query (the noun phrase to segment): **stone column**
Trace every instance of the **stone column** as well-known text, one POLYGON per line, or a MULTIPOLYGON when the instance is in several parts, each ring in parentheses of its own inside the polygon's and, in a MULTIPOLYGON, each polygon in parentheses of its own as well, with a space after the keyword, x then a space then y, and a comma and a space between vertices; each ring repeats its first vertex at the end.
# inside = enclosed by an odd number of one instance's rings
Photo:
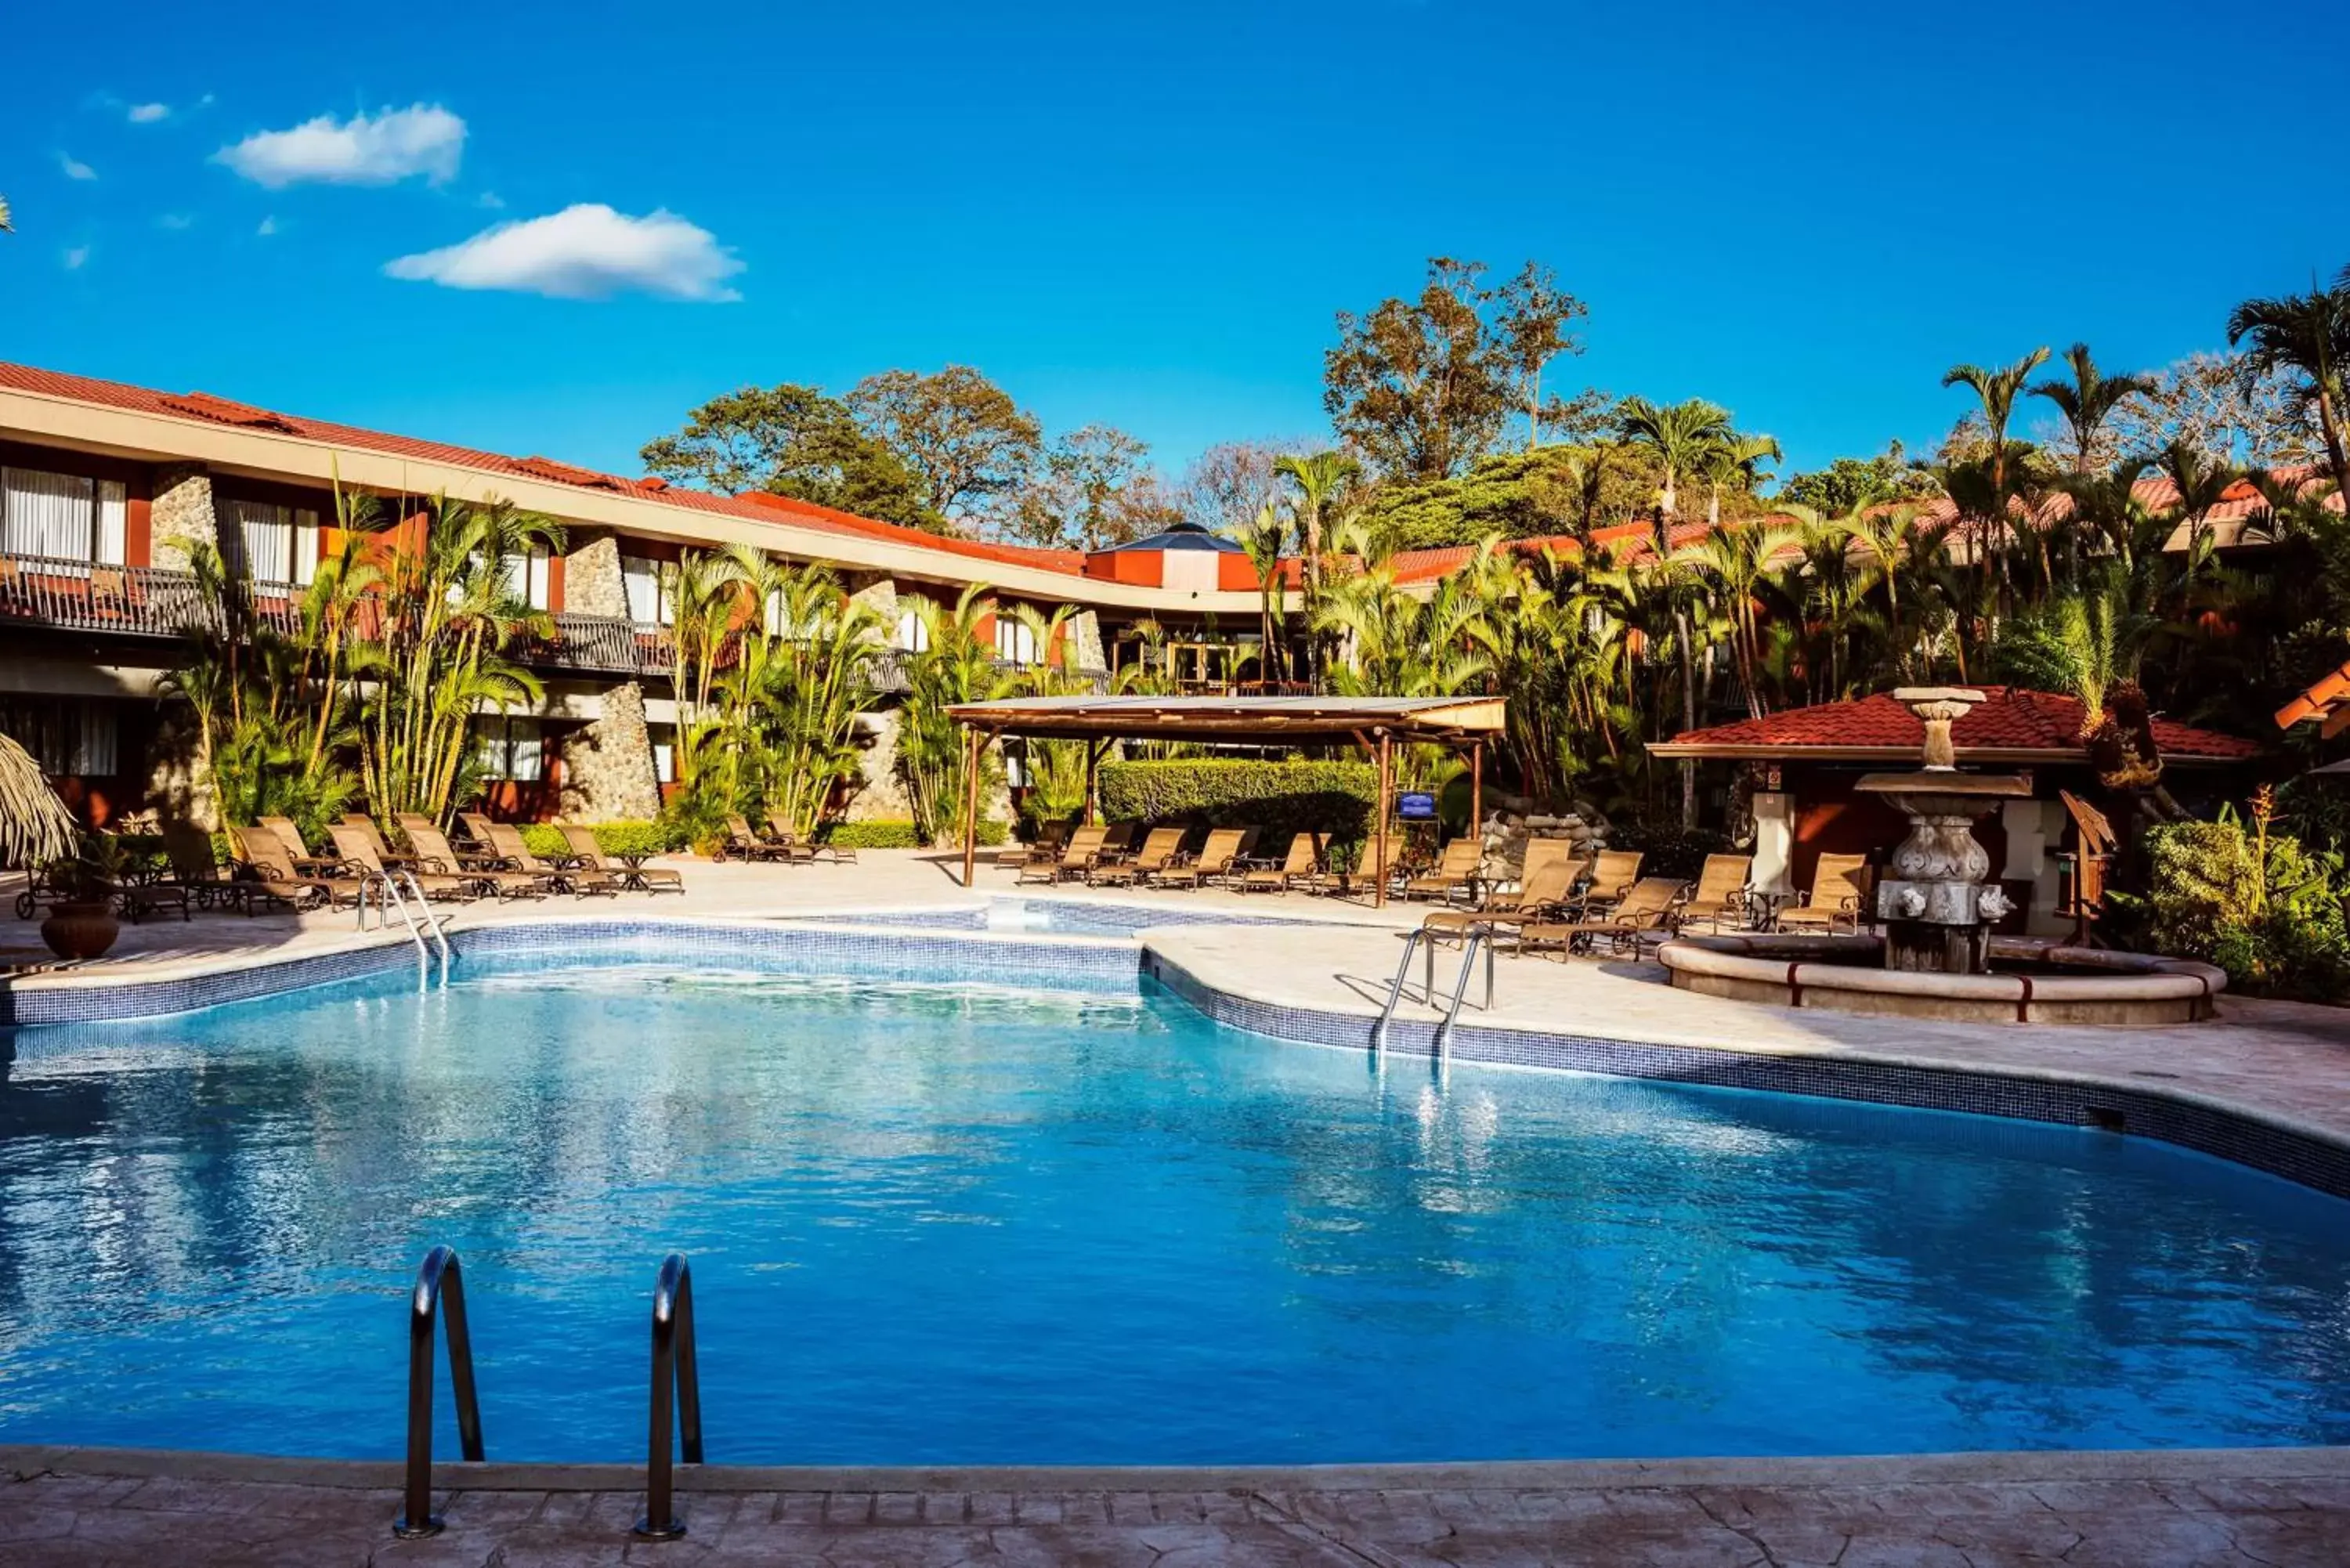
POLYGON ((1796 892, 1791 877, 1795 820, 1795 804, 1792 794, 1775 790, 1754 793, 1751 801, 1755 830, 1753 860, 1751 871, 1751 884, 1757 892, 1789 898, 1796 892))
POLYGON ((573 535, 564 557, 564 611, 624 620, 629 618, 617 536, 607 534, 591 535, 573 535))
POLYGON ((1069 663, 1073 670, 1100 674, 1107 670, 1099 620, 1096 611, 1088 609, 1077 613, 1068 623, 1068 640, 1072 655, 1069 663))
POLYGON ((200 543, 218 547, 219 535, 211 477, 203 464, 170 464, 157 469, 151 508, 151 562, 154 566, 184 571, 190 566, 190 545, 200 543))
POLYGON ((901 780, 895 771, 901 711, 894 707, 858 714, 858 786, 848 804, 846 814, 847 821, 907 820, 912 814, 901 780))
POLYGON ((660 799, 647 725, 642 689, 637 682, 626 682, 602 693, 602 717, 565 738, 561 750, 565 774, 558 807, 563 815, 576 821, 650 820, 660 814, 660 799))

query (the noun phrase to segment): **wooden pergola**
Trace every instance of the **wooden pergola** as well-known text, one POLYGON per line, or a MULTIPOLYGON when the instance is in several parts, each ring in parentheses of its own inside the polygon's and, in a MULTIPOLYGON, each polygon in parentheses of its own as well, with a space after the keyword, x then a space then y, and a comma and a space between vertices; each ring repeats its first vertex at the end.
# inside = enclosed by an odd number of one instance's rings
POLYGON ((966 888, 975 884, 980 753, 987 744, 1007 736, 1087 742, 1086 813, 1094 813, 1097 767, 1108 746, 1120 739, 1285 746, 1361 746, 1376 763, 1378 780, 1374 877, 1374 902, 1383 906, 1388 877, 1388 830, 1395 793, 1393 747, 1396 742, 1444 744, 1464 753, 1471 770, 1471 824, 1482 824, 1482 784, 1484 747, 1505 730, 1505 700, 1499 698, 1321 697, 1100 697, 1089 695, 1015 699, 952 706, 949 714, 965 727, 967 772, 963 820, 963 875, 966 888))

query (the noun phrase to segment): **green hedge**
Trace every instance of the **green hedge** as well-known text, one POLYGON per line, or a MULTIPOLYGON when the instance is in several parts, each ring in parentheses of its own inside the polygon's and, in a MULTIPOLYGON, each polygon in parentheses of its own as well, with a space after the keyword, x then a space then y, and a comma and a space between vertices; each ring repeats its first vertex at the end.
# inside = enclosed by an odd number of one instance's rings
MULTIPOLYGON (((841 848, 870 849, 921 848, 911 820, 878 819, 874 820, 833 822, 818 829, 817 841, 841 848)), ((1009 841, 1009 825, 1002 821, 983 819, 978 826, 978 841, 982 846, 997 846, 1009 841)))
POLYGON ((1708 856, 1731 852, 1735 846, 1727 834, 1712 828, 1683 826, 1677 822, 1619 821, 1611 825, 1606 841, 1609 848, 1641 852, 1643 856, 1642 874, 1692 878, 1699 876, 1708 856))
MULTIPOLYGON (((684 848, 684 840, 671 825, 640 820, 619 820, 589 825, 601 853, 608 856, 670 854, 684 848)), ((544 857, 567 853, 567 846, 558 826, 547 824, 525 825, 521 830, 525 846, 535 855, 544 857)))
POLYGON ((1097 774, 1100 805, 1105 820, 1215 827, 1257 826, 1274 842, 1300 831, 1330 834, 1342 844, 1366 838, 1377 803, 1376 770, 1367 763, 1319 761, 1277 762, 1232 759, 1178 759, 1107 763, 1097 774))

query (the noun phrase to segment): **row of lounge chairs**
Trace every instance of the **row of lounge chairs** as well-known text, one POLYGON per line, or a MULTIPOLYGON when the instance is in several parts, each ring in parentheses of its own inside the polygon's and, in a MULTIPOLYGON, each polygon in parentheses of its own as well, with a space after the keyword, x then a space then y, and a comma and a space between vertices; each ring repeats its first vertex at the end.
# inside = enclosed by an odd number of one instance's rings
POLYGON ((1212 828, 1196 851, 1185 850, 1190 829, 1173 826, 1151 829, 1138 846, 1134 841, 1134 824, 1079 826, 1063 841, 1007 848, 997 864, 1015 869, 1017 882, 1083 881, 1090 886, 1195 888, 1220 884, 1248 892, 1344 892, 1349 887, 1347 875, 1327 867, 1328 835, 1296 833, 1279 857, 1254 856, 1259 828, 1212 828))
POLYGON ((770 814, 765 833, 755 831, 744 816, 736 814, 726 818, 727 836, 714 851, 713 858, 721 861, 732 857, 747 861, 785 864, 812 864, 820 858, 837 864, 857 862, 856 848, 801 840, 779 815, 770 814))

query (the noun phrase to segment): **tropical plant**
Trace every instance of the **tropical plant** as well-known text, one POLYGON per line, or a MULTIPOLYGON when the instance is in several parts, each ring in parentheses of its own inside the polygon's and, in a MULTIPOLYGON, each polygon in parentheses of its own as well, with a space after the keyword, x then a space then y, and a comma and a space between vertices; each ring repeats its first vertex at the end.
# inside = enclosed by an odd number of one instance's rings
POLYGON ((24 867, 73 855, 79 835, 79 826, 36 760, 15 739, 0 733, 0 866, 24 867))
POLYGON ((2107 456, 2102 431, 2128 400, 2152 391, 2155 384, 2150 379, 2134 374, 2106 376, 2097 366, 2086 343, 2075 342, 2065 352, 2064 358, 2072 372, 2071 381, 2052 378, 2030 386, 2030 394, 2051 402, 2058 409, 2072 436, 2074 449, 2071 467, 2075 474, 2087 474, 2107 456))
POLYGON ((2350 481, 2350 457, 2345 457, 2345 405, 2350 405, 2350 388, 2345 388, 2345 373, 2350 373, 2350 267, 2328 288, 2314 286, 2308 294, 2256 298, 2241 302, 2230 315, 2226 327, 2230 346, 2248 345, 2242 373, 2247 383, 2280 371, 2298 378, 2300 392, 2313 408, 2329 460, 2331 475, 2339 483, 2350 481))
MULTIPOLYGON (((958 833, 971 776, 965 737, 948 710, 956 705, 997 699, 1010 693, 1014 680, 996 664, 993 643, 980 634, 982 620, 991 613, 984 600, 990 588, 977 582, 966 587, 951 610, 927 599, 917 601, 927 635, 927 647, 904 660, 908 690, 900 711, 896 764, 919 835, 925 844, 943 843, 958 833)), ((978 753, 979 786, 984 795, 999 767, 990 748, 978 753)))

